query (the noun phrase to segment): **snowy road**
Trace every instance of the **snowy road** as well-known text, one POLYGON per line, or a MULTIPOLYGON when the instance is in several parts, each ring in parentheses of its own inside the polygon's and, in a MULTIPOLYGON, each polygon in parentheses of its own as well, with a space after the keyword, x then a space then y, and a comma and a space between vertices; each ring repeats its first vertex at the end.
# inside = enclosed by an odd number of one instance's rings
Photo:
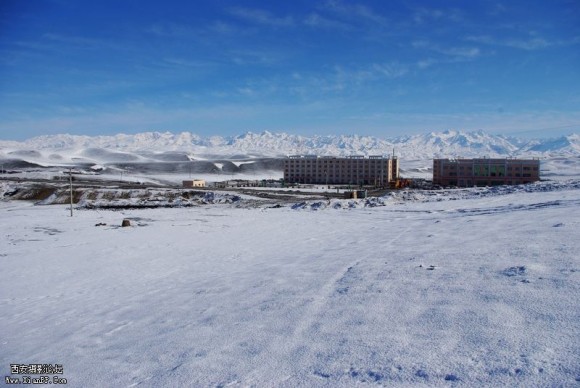
POLYGON ((18 202, 0 202, 0 269, 0 369, 10 377, 10 364, 61 363, 69 386, 257 386, 262 387, 400 385, 574 386, 580 382, 580 238, 580 190, 573 187, 557 191, 527 192, 436 202, 394 201, 383 207, 355 209, 294 210, 288 207, 276 209, 248 209, 219 205, 181 209, 110 211, 77 211, 72 219, 64 206, 33 206, 18 202), (123 218, 133 219, 131 228, 117 228, 123 218))

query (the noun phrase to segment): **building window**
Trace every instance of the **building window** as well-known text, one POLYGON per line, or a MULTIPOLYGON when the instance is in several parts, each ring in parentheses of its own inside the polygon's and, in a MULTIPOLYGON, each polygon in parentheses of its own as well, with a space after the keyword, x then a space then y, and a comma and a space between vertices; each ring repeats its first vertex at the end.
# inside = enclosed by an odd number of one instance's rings
POLYGON ((489 176, 489 166, 487 165, 474 165, 473 170, 473 175, 476 176, 489 176))

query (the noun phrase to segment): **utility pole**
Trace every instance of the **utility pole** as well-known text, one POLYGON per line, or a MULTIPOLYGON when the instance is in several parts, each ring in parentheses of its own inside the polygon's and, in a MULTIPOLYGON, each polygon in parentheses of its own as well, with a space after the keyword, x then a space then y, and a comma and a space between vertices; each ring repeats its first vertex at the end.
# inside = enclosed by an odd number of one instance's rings
POLYGON ((73 194, 72 175, 72 168, 70 168, 69 171, 70 190, 70 215, 72 218, 73 214, 73 194))

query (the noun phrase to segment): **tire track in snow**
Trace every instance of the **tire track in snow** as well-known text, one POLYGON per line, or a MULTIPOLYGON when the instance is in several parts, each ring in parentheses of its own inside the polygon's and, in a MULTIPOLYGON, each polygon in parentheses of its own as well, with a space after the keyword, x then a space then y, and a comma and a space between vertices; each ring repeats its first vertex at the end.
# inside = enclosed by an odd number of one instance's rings
MULTIPOLYGON (((298 322, 292 338, 295 342, 304 337, 304 333, 311 327, 315 320, 314 317, 319 315, 330 296, 336 292, 338 283, 344 278, 365 259, 358 259, 353 261, 336 273, 327 281, 316 295, 304 314, 304 319, 298 322)), ((385 247, 392 245, 396 241, 404 234, 408 232, 411 228, 410 226, 385 243, 385 247)))
MULTIPOLYGON (((306 307, 301 319, 296 324, 294 329, 290 335, 281 338, 279 337, 268 346, 263 352, 265 360, 260 363, 260 367, 254 370, 245 377, 246 383, 253 383, 260 384, 260 380, 267 376, 269 384, 273 383, 272 379, 278 380, 281 383, 292 378, 291 371, 284 371, 283 366, 289 364, 285 359, 294 359, 294 355, 298 354, 305 343, 307 334, 310 328, 314 326, 330 297, 338 291, 338 283, 347 276, 355 268, 361 264, 365 259, 357 258, 336 272, 325 282, 306 307), (268 373, 274 372, 276 377, 268 373)), ((403 235, 411 230, 413 226, 409 226, 389 240, 385 242, 384 247, 386 248, 398 240, 403 235)), ((310 373, 303 368, 300 368, 304 373, 310 373)))
POLYGON ((560 206, 565 207, 570 207, 574 208, 580 205, 580 201, 576 200, 554 200, 554 201, 515 205, 514 204, 491 207, 481 208, 453 209, 451 212, 459 214, 460 217, 467 216, 473 216, 497 214, 510 213, 517 211, 531 211, 544 209, 544 208, 560 206))

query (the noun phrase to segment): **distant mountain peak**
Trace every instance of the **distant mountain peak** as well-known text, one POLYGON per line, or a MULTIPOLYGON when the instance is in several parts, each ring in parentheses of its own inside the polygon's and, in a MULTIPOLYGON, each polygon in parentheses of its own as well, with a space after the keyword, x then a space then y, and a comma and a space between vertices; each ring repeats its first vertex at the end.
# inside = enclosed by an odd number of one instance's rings
POLYGON ((552 139, 526 140, 498 135, 489 134, 481 130, 467 131, 449 129, 442 132, 427 132, 422 134, 408 135, 387 139, 356 134, 324 135, 305 136, 265 131, 258 133, 248 131, 237 136, 224 137, 220 136, 201 137, 196 134, 185 131, 178 133, 153 131, 134 134, 119 134, 111 136, 46 135, 19 142, 0 141, 0 157, 4 149, 36 150, 75 149, 79 150, 96 148, 132 152, 146 151, 153 152, 184 151, 197 154, 224 155, 243 155, 282 156, 290 154, 311 154, 341 156, 354 154, 373 155, 379 154, 390 155, 395 147, 398 157, 412 159, 429 159, 435 157, 504 157, 508 156, 527 157, 539 157, 555 155, 580 155, 580 136, 576 134, 552 139))

